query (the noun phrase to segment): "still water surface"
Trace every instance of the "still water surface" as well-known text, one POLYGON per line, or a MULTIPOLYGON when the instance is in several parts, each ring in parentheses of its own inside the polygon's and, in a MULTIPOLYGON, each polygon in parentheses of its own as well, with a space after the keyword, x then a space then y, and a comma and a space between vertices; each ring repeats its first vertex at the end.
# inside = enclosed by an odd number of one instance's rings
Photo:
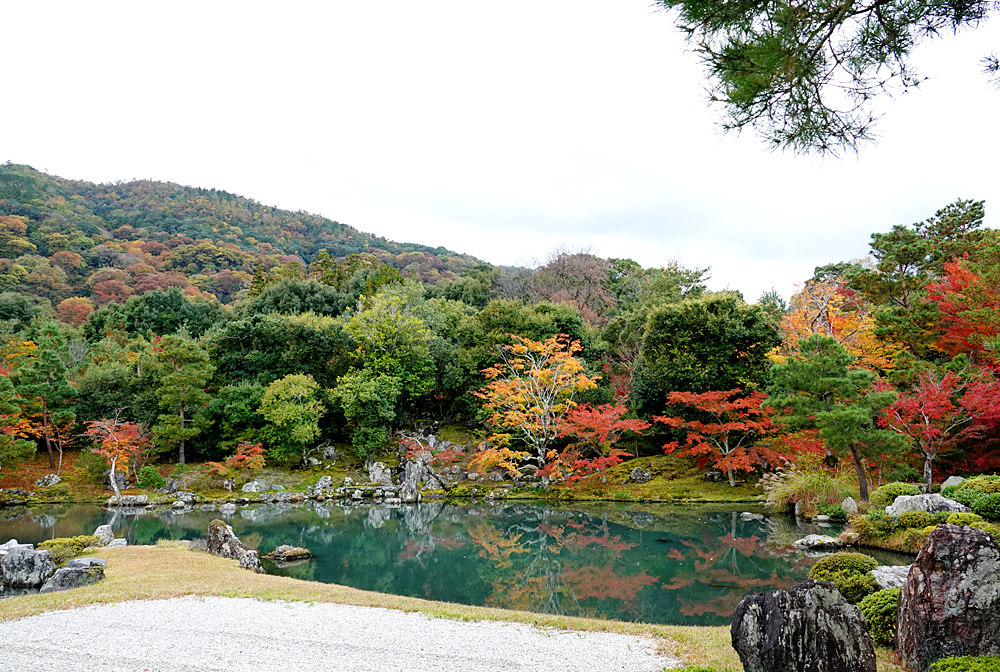
MULTIPOLYGON (((738 602, 747 592, 789 587, 805 579, 814 559, 788 547, 793 540, 812 532, 837 533, 839 528, 823 529, 782 516, 770 516, 762 520, 743 520, 739 514, 748 507, 698 507, 534 504, 474 505, 427 503, 411 506, 346 506, 309 502, 299 506, 283 504, 249 506, 229 515, 196 509, 183 513, 162 510, 119 513, 93 506, 62 506, 26 509, 0 509, 0 544, 11 538, 33 544, 49 538, 89 534, 99 525, 108 523, 131 544, 153 544, 159 539, 196 539, 204 536, 210 520, 223 517, 246 544, 265 553, 282 544, 305 546, 315 554, 314 559, 282 569, 264 561, 269 573, 427 599, 543 612, 670 624, 725 625, 738 602)), ((910 556, 885 554, 877 556, 881 564, 909 564, 910 556)))

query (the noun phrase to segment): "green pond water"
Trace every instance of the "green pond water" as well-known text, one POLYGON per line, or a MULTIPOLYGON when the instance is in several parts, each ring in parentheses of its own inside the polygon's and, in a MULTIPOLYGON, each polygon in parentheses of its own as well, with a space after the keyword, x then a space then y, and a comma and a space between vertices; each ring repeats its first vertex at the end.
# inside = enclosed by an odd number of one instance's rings
MULTIPOLYGON (((816 558, 788 548, 789 543, 809 533, 838 533, 839 527, 822 528, 783 516, 768 516, 761 520, 745 520, 740 513, 755 508, 716 506, 554 505, 548 504, 460 505, 432 502, 409 506, 346 506, 308 502, 303 505, 280 504, 247 506, 230 515, 196 509, 183 513, 162 510, 117 512, 93 506, 62 506, 0 510, 0 544, 12 538, 36 544, 49 538, 92 533, 97 526, 108 523, 131 544, 152 544, 161 539, 196 539, 204 536, 211 520, 222 517, 248 546, 265 553, 282 544, 304 546, 316 554, 313 559, 282 569, 264 561, 268 573, 426 599, 553 613, 668 624, 726 625, 734 608, 746 593, 789 587, 804 580, 816 558)), ((877 554, 881 564, 907 564, 913 560, 906 555, 877 554)))

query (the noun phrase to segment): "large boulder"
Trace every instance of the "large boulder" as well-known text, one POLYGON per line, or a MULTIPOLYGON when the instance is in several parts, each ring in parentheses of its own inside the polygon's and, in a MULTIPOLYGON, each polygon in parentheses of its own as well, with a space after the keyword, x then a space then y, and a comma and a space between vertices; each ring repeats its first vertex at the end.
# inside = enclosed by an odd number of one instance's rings
POLYGON ((960 476, 949 476, 941 485, 942 490, 947 487, 955 485, 956 486, 961 484, 965 479, 960 476))
POLYGON ((209 525, 206 545, 209 553, 225 558, 238 560, 241 567, 259 573, 263 573, 259 560, 258 551, 247 549, 234 533, 231 527, 221 520, 215 519, 209 525))
POLYGON ((65 567, 60 568, 41 586, 40 593, 59 592, 93 584, 103 580, 104 574, 105 561, 92 558, 80 558, 72 561, 65 567))
POLYGON ((391 470, 383 463, 379 461, 370 462, 366 465, 369 475, 369 480, 373 483, 384 486, 393 486, 391 470))
POLYGON ((911 569, 900 596, 896 642, 897 653, 905 668, 917 672, 924 672, 938 659, 954 656, 1000 656, 1000 549, 988 533, 972 527, 942 524, 931 533, 911 569))
POLYGON ((749 595, 740 602, 733 615, 731 629, 732 645, 740 656, 745 672, 875 672, 876 666, 873 644, 864 618, 858 608, 848 603, 832 584, 822 581, 809 580, 786 591, 779 590, 749 595))
POLYGON ((50 558, 47 550, 35 550, 29 545, 20 545, 9 548, 0 563, 0 585, 6 588, 39 588, 55 571, 55 566, 50 558))
POLYGON ((60 483, 61 479, 58 475, 54 474, 47 474, 39 479, 35 481, 35 485, 39 487, 51 487, 60 483))
POLYGON ((95 546, 107 546, 114 538, 114 533, 110 525, 102 525, 98 527, 92 535, 98 537, 99 542, 95 546))
POLYGON ((969 512, 969 508, 960 503, 937 494, 908 495, 898 496, 891 506, 886 507, 886 514, 899 517, 902 513, 912 511, 925 511, 929 513, 952 512, 969 512))

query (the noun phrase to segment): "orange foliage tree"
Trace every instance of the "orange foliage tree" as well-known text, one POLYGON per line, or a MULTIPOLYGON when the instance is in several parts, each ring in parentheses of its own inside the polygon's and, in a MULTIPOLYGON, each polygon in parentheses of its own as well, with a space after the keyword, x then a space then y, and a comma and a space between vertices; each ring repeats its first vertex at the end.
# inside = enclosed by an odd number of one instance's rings
POLYGON ((60 302, 56 308, 56 317, 60 322, 77 327, 85 322, 94 309, 93 303, 88 299, 84 297, 71 297, 60 302))
POLYGON ((875 323, 872 304, 846 285, 846 280, 842 275, 828 277, 825 281, 810 281, 791 299, 788 313, 781 318, 780 326, 784 342, 773 355, 781 361, 796 350, 800 341, 813 334, 827 336, 842 344, 855 359, 853 367, 866 369, 879 373, 892 369, 894 356, 904 348, 894 341, 875 338, 875 323))
POLYGON ((548 445, 559 433, 561 418, 577 404, 573 399, 579 392, 596 387, 597 376, 586 376, 582 361, 574 355, 583 349, 578 341, 569 341, 566 335, 558 335, 539 342, 511 334, 514 343, 501 348, 501 362, 483 371, 489 381, 482 391, 474 393, 486 402, 483 407, 492 412, 489 420, 497 430, 487 441, 493 446, 487 447, 476 456, 476 464, 493 463, 513 471, 515 461, 532 456, 540 469, 545 465, 548 445), (510 449, 510 443, 515 437, 528 446, 534 454, 510 449), (505 448, 507 453, 500 462, 495 459, 505 448))
POLYGON ((116 470, 118 466, 125 468, 131 460, 144 454, 149 449, 149 440, 145 435, 141 426, 132 422, 121 421, 117 419, 102 419, 86 422, 87 428, 84 434, 94 440, 96 444, 92 449, 93 452, 105 458, 110 466, 110 481, 116 496, 120 498, 121 494, 117 483, 116 470))
POLYGON ((999 359, 1000 315, 1000 265, 993 263, 974 263, 966 259, 944 263, 945 276, 929 287, 929 300, 936 304, 939 312, 938 327, 939 338, 936 348, 952 356, 962 353, 970 354, 978 359, 997 364, 999 359))
POLYGON ((655 421, 687 432, 684 444, 676 441, 664 445, 664 451, 669 454, 680 448, 682 453, 701 457, 700 466, 710 460, 714 466, 726 472, 731 486, 735 487, 734 470, 753 471, 755 466, 764 462, 775 463, 780 456, 775 451, 755 443, 755 439, 762 438, 777 432, 778 428, 772 421, 774 410, 761 406, 767 395, 756 391, 744 396, 742 389, 696 393, 672 391, 668 395, 669 403, 686 405, 709 420, 690 420, 680 416, 654 416, 655 421))

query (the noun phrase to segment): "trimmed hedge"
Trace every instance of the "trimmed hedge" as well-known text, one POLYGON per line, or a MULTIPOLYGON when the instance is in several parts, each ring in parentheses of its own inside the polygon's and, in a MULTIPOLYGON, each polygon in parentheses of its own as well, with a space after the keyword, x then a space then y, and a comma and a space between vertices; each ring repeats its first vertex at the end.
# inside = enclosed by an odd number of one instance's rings
POLYGON ((967 656, 958 657, 944 658, 932 664, 930 668, 931 672, 1000 672, 1000 657, 994 656, 975 657, 967 656))
POLYGON ((1000 492, 989 492, 981 495, 972 506, 972 511, 987 520, 994 521, 1000 521, 1000 492))
POLYGON ((877 566, 878 562, 869 556, 860 553, 848 552, 839 552, 822 558, 813 566, 808 575, 811 579, 827 581, 833 584, 849 603, 855 604, 868 595, 878 590, 878 585, 875 579, 869 572, 877 566))
POLYGON ((896 631, 898 606, 901 591, 900 587, 878 591, 863 598, 858 605, 868 624, 870 634, 874 643, 881 646, 893 646, 896 631))
POLYGON ((907 511, 898 516, 898 520, 901 527, 905 529, 919 528, 923 528, 936 523, 934 515, 925 511, 907 511))
POLYGON ((872 508, 883 509, 891 505, 898 496, 910 496, 920 494, 920 487, 914 484, 898 482, 892 482, 879 487, 870 496, 869 503, 872 508))
POLYGON ((81 535, 76 537, 64 538, 56 538, 40 543, 37 547, 38 550, 48 550, 50 559, 58 566, 64 565, 71 559, 81 554, 85 548, 92 546, 98 546, 101 542, 100 538, 92 535, 81 535))
POLYGON ((981 522, 985 519, 974 513, 968 512, 958 512, 950 514, 946 522, 950 524, 965 526, 970 526, 974 523, 981 522))

